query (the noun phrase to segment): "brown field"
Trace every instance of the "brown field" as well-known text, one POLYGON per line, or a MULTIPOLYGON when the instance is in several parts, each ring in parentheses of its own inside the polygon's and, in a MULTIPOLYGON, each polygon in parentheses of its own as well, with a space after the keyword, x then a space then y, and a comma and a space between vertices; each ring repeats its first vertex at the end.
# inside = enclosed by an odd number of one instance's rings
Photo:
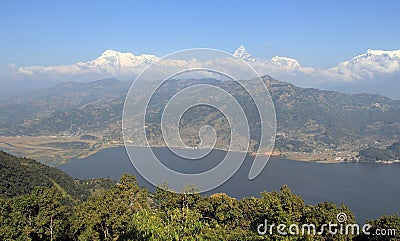
MULTIPOLYGON (((81 140, 79 136, 40 136, 36 137, 28 136, 19 136, 17 137, 0 137, 0 149, 15 155, 29 157, 51 165, 57 165, 62 164, 73 158, 83 158, 92 155, 101 150, 112 147, 123 146, 123 142, 111 141, 107 142, 96 140, 81 140), (84 146, 79 146, 80 143, 84 146)), ((315 161, 321 163, 339 163, 345 161, 345 159, 356 154, 348 151, 344 152, 337 152, 334 150, 325 150, 318 153, 290 152, 277 152, 269 153, 273 156, 277 156, 288 159, 299 161, 315 161)))
POLYGON ((98 152, 99 150, 122 145, 122 143, 116 143, 112 142, 104 143, 100 141, 92 140, 81 140, 79 136, 63 136, 59 137, 49 136, 41 136, 37 137, 27 136, 20 136, 16 137, 0 137, 0 149, 19 156, 23 156, 35 159, 45 163, 55 165, 62 164, 73 158, 83 158, 98 152), (81 148, 71 147, 71 144, 77 144, 85 144, 85 146, 81 148))

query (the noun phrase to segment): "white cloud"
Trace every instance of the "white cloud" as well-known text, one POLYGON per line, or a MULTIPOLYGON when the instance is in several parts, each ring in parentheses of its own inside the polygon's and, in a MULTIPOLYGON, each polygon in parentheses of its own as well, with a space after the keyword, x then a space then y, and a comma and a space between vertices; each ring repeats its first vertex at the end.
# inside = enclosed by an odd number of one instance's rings
MULTIPOLYGON (((348 61, 343 62, 332 68, 328 69, 321 69, 309 67, 303 67, 297 60, 285 57, 276 56, 269 60, 263 60, 255 58, 247 52, 242 45, 234 54, 236 57, 241 58, 247 62, 262 75, 267 74, 272 76, 278 79, 302 85, 311 86, 327 83, 352 83, 362 81, 376 81, 377 79, 388 78, 394 75, 400 74, 400 50, 394 51, 369 50, 365 53, 355 57, 348 61)), ((15 74, 22 79, 49 79, 63 81, 67 80, 84 81, 112 77, 122 79, 132 79, 146 67, 160 59, 158 56, 144 54, 137 56, 131 53, 124 53, 111 50, 107 50, 95 59, 85 62, 80 62, 70 65, 48 66, 44 67, 40 66, 12 67, 15 74)), ((210 60, 202 62, 195 59, 187 60, 179 60, 170 59, 162 61, 162 66, 170 68, 195 67, 212 67, 218 65, 223 65, 225 69, 227 61, 233 64, 229 71, 234 71, 236 67, 234 59, 220 59, 210 60)))

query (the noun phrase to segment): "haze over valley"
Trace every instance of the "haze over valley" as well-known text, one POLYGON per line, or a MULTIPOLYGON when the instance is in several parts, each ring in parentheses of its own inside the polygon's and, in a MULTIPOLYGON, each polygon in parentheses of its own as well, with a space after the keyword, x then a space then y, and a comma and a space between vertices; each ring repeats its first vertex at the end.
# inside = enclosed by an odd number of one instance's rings
POLYGON ((400 1, 343 1, 208 1, 14 1, 0 1, 0 240, 18 240, 71 241, 75 240, 124 241, 216 241, 400 241, 400 79, 400 1))
MULTIPOLYGON (((293 159, 323 161, 382 161, 389 162, 398 160, 398 154, 378 154, 385 151, 376 150, 376 156, 366 158, 359 154, 370 148, 384 149, 398 142, 400 134, 400 102, 383 96, 370 94, 344 94, 339 92, 297 87, 289 83, 279 81, 269 76, 264 76, 263 81, 267 85, 274 103, 277 117, 277 132, 275 144, 275 152, 282 153, 293 159)), ((7 100, 0 105, 2 115, 0 124, 1 146, 15 153, 32 156, 40 160, 50 161, 53 165, 75 157, 83 157, 108 147, 123 145, 121 127, 122 111, 126 94, 132 82, 112 79, 105 79, 87 83, 70 82, 59 84, 54 87, 35 91, 30 94, 7 100)), ((228 90, 237 98, 242 99, 240 104, 246 108, 252 130, 250 151, 257 151, 252 147, 257 144, 257 137, 261 133, 260 125, 256 116, 252 115, 254 111, 250 97, 231 81, 221 81, 214 79, 188 79, 184 80, 169 80, 155 95, 156 99, 149 107, 153 112, 158 114, 151 118, 148 126, 149 144, 156 146, 165 146, 158 123, 164 106, 172 95, 189 86, 201 83, 211 84, 228 90)), ((225 149, 229 144, 229 128, 223 117, 214 110, 202 107, 198 107, 186 113, 185 118, 186 122, 182 124, 181 136, 189 145, 196 146, 198 142, 197 132, 202 125, 212 125, 218 133, 216 148, 225 149)), ((132 139, 136 145, 143 146, 145 142, 139 139, 132 139)), ((150 83, 143 83, 143 88, 152 88, 150 83)))

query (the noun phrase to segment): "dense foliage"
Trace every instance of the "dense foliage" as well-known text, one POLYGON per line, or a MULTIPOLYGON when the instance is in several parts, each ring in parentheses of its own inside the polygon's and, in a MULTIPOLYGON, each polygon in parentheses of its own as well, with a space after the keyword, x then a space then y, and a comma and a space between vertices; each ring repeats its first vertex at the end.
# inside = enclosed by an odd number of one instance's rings
MULTIPOLYGON (((283 186, 279 192, 262 192, 260 197, 251 197, 238 200, 222 193, 209 196, 202 196, 196 193, 194 188, 188 187, 180 194, 170 192, 165 190, 166 186, 157 189, 154 194, 149 194, 146 189, 139 187, 134 176, 123 175, 119 183, 110 189, 90 197, 87 201, 73 205, 62 205, 62 194, 55 188, 35 188, 31 194, 0 199, 0 240, 7 240, 398 240, 400 236, 370 237, 361 234, 357 236, 340 234, 334 235, 327 232, 320 234, 304 234, 283 236, 276 232, 260 235, 256 228, 267 220, 271 223, 282 224, 295 224, 299 225, 313 223, 318 227, 325 223, 336 222, 338 213, 346 213, 348 218, 343 224, 355 223, 355 218, 351 211, 344 205, 338 206, 332 203, 322 203, 315 206, 305 205, 302 198, 292 193, 287 186, 283 186)), ((381 228, 400 229, 400 218, 396 216, 385 216, 374 221, 370 221, 373 230, 381 228)), ((289 232, 287 226, 284 231, 289 232)))
POLYGON ((326 231, 318 233, 323 224, 337 223, 337 214, 346 213, 347 219, 342 225, 353 224, 357 221, 347 206, 326 202, 314 206, 305 204, 302 198, 292 193, 288 186, 282 186, 281 191, 262 192, 260 197, 248 197, 240 200, 230 197, 223 193, 219 193, 208 196, 200 196, 194 186, 187 186, 180 194, 169 191, 167 184, 156 189, 156 193, 150 193, 144 188, 139 187, 135 177, 125 173, 117 184, 108 178, 92 180, 75 180, 55 168, 51 168, 27 158, 18 158, 0 151, 1 182, 0 209, 0 240, 177 240, 331 240, 399 240, 400 218, 394 215, 368 221, 372 225, 371 232, 381 229, 394 229, 396 233, 386 236, 377 236, 333 234, 326 231), (269 224, 283 224, 287 225, 283 230, 287 235, 280 235, 275 228, 272 233, 259 234, 259 225, 264 224, 266 219, 269 224), (314 224, 317 228, 317 234, 311 233, 290 234, 288 231, 291 224, 299 225, 314 224))
POLYGON ((76 181, 71 177, 58 169, 50 167, 31 159, 22 157, 16 157, 0 151, 0 197, 11 197, 24 194, 30 194, 35 186, 51 187, 57 187, 63 195, 72 199, 77 199, 82 200, 87 198, 91 194, 81 185, 76 185, 76 181))
POLYGON ((30 194, 34 188, 39 186, 48 188, 53 187, 57 189, 62 195, 64 201, 73 202, 86 200, 90 195, 105 189, 109 189, 117 183, 109 178, 100 178, 84 180, 80 180, 74 179, 60 170, 43 164, 32 159, 21 157, 17 157, 0 151, 0 197, 12 197, 20 195, 30 194))

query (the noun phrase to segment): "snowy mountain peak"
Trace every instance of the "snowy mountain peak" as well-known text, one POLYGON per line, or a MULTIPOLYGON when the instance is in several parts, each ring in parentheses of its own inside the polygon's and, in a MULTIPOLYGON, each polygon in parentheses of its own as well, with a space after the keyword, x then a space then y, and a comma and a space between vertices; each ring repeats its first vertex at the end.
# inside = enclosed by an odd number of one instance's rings
POLYGON ((127 54, 134 55, 131 53, 126 53, 120 52, 113 50, 106 50, 100 55, 104 57, 111 56, 125 55, 127 54))
POLYGON ((400 57, 400 50, 395 50, 391 51, 385 50, 376 50, 368 49, 367 52, 362 54, 355 57, 350 61, 348 62, 355 63, 362 61, 362 62, 369 61, 376 61, 374 62, 381 60, 395 60, 399 61, 400 57))
POLYGON ((88 62, 89 65, 94 66, 102 66, 107 65, 111 66, 132 67, 147 65, 157 61, 159 58, 156 56, 143 54, 139 56, 135 56, 133 53, 127 52, 120 52, 113 50, 105 50, 99 57, 94 60, 88 62))
POLYGON ((383 78, 389 77, 400 73, 400 50, 389 51, 383 50, 374 50, 368 49, 367 52, 357 56, 348 61, 341 62, 337 66, 330 69, 329 71, 339 75, 344 80, 350 81, 363 80, 367 80, 383 78))
POLYGON ((372 55, 383 56, 388 57, 394 59, 392 58, 398 57, 399 59, 400 55, 400 50, 386 51, 388 50, 376 50, 368 49, 366 55, 372 55))
POLYGON ((271 59, 271 63, 272 63, 277 66, 283 67, 287 69, 292 71, 295 70, 300 69, 301 67, 298 61, 294 59, 286 57, 285 57, 276 56, 271 59))
MULTIPOLYGON (((328 69, 324 68, 303 67, 296 59, 285 57, 275 56, 269 60, 265 60, 253 57, 242 44, 232 55, 250 64, 256 71, 262 75, 266 74, 301 85, 312 86, 312 82, 317 85, 327 82, 331 85, 366 83, 370 83, 375 84, 379 82, 399 80, 400 72, 400 50, 375 50, 369 49, 363 53, 338 64, 328 69)), ((154 55, 142 54, 138 56, 128 52, 120 52, 113 50, 106 50, 99 56, 92 60, 68 65, 50 66, 32 66, 12 67, 12 72, 20 75, 19 78, 46 79, 58 77, 59 79, 70 80, 71 76, 77 79, 112 78, 127 79, 131 79, 144 70, 147 66, 160 60, 160 58, 154 55)), ((160 68, 166 68, 179 69, 187 66, 191 67, 196 66, 204 67, 211 63, 217 66, 223 66, 220 64, 228 64, 233 58, 227 58, 226 61, 217 60, 209 62, 195 61, 190 61, 179 59, 170 59, 160 62, 160 68)), ((234 60, 232 66, 238 63, 234 60)))
POLYGON ((240 45, 238 49, 233 53, 233 56, 240 58, 247 62, 251 62, 250 63, 257 61, 256 60, 250 53, 249 54, 243 45, 240 45))
POLYGON ((249 54, 243 45, 240 45, 238 48, 233 54, 235 57, 239 57, 239 58, 249 54))

